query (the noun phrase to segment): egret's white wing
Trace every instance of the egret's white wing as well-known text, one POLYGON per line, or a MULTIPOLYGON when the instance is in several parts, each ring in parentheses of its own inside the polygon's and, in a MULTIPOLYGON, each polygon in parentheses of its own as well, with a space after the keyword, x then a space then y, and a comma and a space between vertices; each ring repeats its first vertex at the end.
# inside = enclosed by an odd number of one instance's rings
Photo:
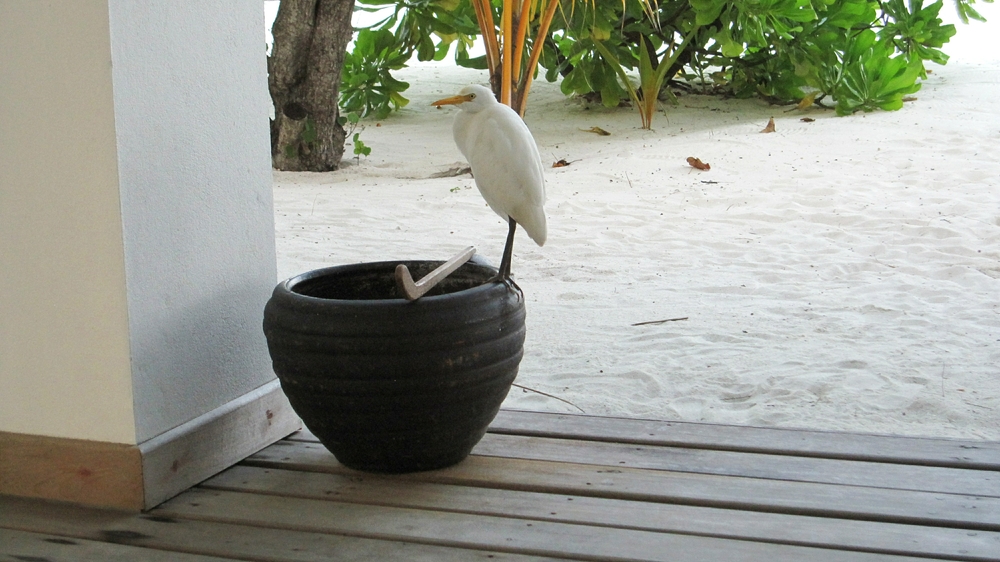
POLYGON ((546 223, 543 208, 545 197, 543 168, 536 144, 527 127, 517 114, 505 106, 497 105, 472 115, 461 125, 464 139, 460 139, 460 123, 456 121, 456 142, 471 165, 477 186, 490 207, 503 218, 511 217, 520 224, 536 243, 543 244, 546 237, 546 223))

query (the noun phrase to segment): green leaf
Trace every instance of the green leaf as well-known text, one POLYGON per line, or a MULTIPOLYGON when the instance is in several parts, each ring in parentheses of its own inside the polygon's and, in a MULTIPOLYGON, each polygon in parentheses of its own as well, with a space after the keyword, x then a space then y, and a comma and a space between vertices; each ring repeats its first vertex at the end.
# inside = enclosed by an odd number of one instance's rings
POLYGON ((894 61, 899 61, 899 65, 893 65, 887 66, 885 72, 889 73, 886 80, 883 85, 879 88, 878 95, 888 95, 897 93, 901 94, 909 94, 915 92, 920 86, 916 83, 923 71, 922 65, 917 61, 909 64, 902 68, 897 68, 905 63, 904 57, 897 57, 894 61))
MULTIPOLYGON (((970 19, 982 22, 987 20, 977 12, 971 5, 975 0, 956 0, 956 5, 958 9, 959 15, 963 23, 968 24, 970 19)), ((986 0, 987 2, 991 2, 991 0, 986 0)))
POLYGON ((487 60, 485 55, 474 57, 468 57, 467 54, 463 57, 457 57, 456 60, 457 65, 462 67, 482 70, 488 68, 487 60))
POLYGON ((353 153, 360 158, 361 155, 368 156, 371 152, 371 148, 365 145, 364 142, 359 139, 359 133, 354 133, 352 139, 353 149, 353 153))
MULTIPOLYGON (((817 15, 812 6, 810 0, 790 0, 781 2, 776 6, 775 13, 776 16, 785 18, 799 22, 807 22, 817 19, 817 15)), ((801 32, 801 27, 797 29, 801 32)))
POLYGON ((595 47, 601 54, 604 59, 610 64, 612 68, 618 75, 625 87, 634 104, 638 109, 640 100, 634 86, 632 85, 619 60, 602 42, 594 42, 595 47))
POLYGON ((720 15, 727 4, 727 0, 690 0, 690 4, 696 15, 695 24, 701 26, 712 24, 720 15))
POLYGON ((723 27, 714 37, 715 41, 721 46, 723 56, 733 58, 740 56, 744 50, 744 44, 735 42, 732 38, 729 27, 723 27))
POLYGON ((870 25, 875 19, 876 15, 875 5, 867 0, 841 0, 833 3, 826 8, 823 12, 827 23, 838 28, 845 29, 850 29, 854 27, 870 25))
POLYGON ((394 107, 398 108, 405 107, 409 103, 408 99, 404 97, 396 91, 392 91, 389 95, 390 96, 390 100, 394 107))

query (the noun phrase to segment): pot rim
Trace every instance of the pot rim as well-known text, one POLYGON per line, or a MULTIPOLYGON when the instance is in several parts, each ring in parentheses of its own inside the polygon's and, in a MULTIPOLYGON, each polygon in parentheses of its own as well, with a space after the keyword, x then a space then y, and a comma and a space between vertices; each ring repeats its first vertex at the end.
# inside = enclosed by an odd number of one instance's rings
MULTIPOLYGON (((298 300, 340 306, 363 306, 367 308, 374 306, 394 306, 413 305, 423 302, 427 304, 437 303, 444 304, 455 300, 473 298, 501 290, 512 290, 505 284, 498 281, 491 281, 463 290, 437 295, 425 295, 413 301, 402 298, 370 299, 342 299, 315 297, 296 292, 293 288, 298 284, 327 275, 355 270, 385 267, 391 273, 399 263, 406 264, 410 267, 414 264, 425 263, 441 264, 441 260, 394 260, 396 261, 363 262, 325 267, 304 272, 279 282, 276 289, 298 300)), ((475 261, 474 257, 469 263, 498 272, 496 268, 486 263, 475 261)))

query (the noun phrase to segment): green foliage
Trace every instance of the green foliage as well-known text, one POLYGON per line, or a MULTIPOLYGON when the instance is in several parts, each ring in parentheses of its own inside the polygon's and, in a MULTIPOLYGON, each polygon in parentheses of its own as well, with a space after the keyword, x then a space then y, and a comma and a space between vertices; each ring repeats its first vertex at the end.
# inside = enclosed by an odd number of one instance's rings
MULTIPOLYGON (((984 22, 986 21, 984 17, 979 14, 972 6, 975 2, 975 0, 956 0, 956 6, 960 17, 963 23, 968 24, 970 20, 974 20, 984 22)), ((992 3, 993 0, 983 0, 987 3, 992 3)))
POLYGON ((356 10, 374 12, 388 6, 395 6, 394 13, 369 29, 393 32, 396 49, 408 59, 415 53, 420 61, 443 60, 452 44, 457 44, 457 51, 466 53, 472 44, 474 36, 479 33, 473 10, 467 0, 356 0, 356 10))
POLYGON ((478 28, 467 0, 418 0, 414 1, 376 0, 357 0, 355 10, 374 12, 388 6, 396 6, 392 15, 370 27, 359 29, 353 49, 346 54, 342 72, 340 105, 344 112, 383 119, 394 109, 404 107, 409 102, 401 93, 409 87, 408 83, 395 79, 390 72, 403 68, 415 54, 420 61, 442 60, 448 53, 452 44, 456 45, 456 57, 459 62, 473 66, 477 63, 467 55, 478 28))
MULTIPOLYGON (((904 97, 918 90, 926 75, 925 62, 945 64, 949 58, 942 49, 957 31, 940 20, 941 0, 661 0, 652 3, 641 0, 564 0, 541 53, 540 70, 549 81, 559 80, 562 93, 598 97, 604 106, 614 107, 629 100, 641 110, 644 126, 648 127, 658 99, 672 96, 664 85, 679 80, 695 91, 738 97, 759 97, 778 104, 833 100, 838 114, 902 107, 904 97)), ((415 54, 421 60, 442 60, 455 44, 455 60, 459 65, 485 69, 485 60, 468 56, 468 48, 479 31, 469 0, 358 0, 359 10, 396 6, 392 16, 361 32, 344 72, 342 105, 363 116, 373 114, 382 117, 406 103, 399 93, 408 87, 390 76, 415 54)), ((972 6, 975 0, 954 0, 962 19, 984 20, 972 6)), ((497 22, 503 1, 492 1, 497 22)))
POLYGON ((908 59, 903 55, 891 56, 893 49, 889 41, 878 41, 874 32, 870 30, 865 30, 852 38, 844 55, 842 76, 833 95, 837 101, 836 109, 838 114, 845 115, 860 110, 870 111, 878 108, 895 111, 903 106, 903 96, 915 92, 920 88, 920 84, 916 82, 923 70, 922 64, 919 58, 908 59))
POLYGON ((377 30, 363 29, 358 34, 353 51, 346 53, 342 72, 340 105, 343 111, 349 113, 356 113, 362 116, 374 115, 378 119, 384 119, 393 109, 405 106, 409 101, 399 93, 410 87, 408 83, 397 80, 391 76, 390 71, 403 68, 409 57, 406 53, 399 51, 393 33, 387 30, 377 30))
POLYGON ((922 0, 911 0, 908 8, 903 0, 888 0, 882 3, 882 7, 890 22, 886 24, 880 33, 881 37, 892 42, 897 50, 903 53, 911 60, 917 58, 934 62, 941 65, 946 64, 948 57, 940 49, 956 32, 954 24, 943 25, 938 15, 942 6, 940 0, 925 8, 922 5, 922 0))
MULTIPOLYGON (((357 113, 352 112, 339 117, 338 121, 341 126, 349 125, 347 131, 347 135, 351 135, 351 140, 353 148, 353 153, 359 161, 361 156, 369 156, 372 150, 360 138, 360 133, 359 129, 361 116, 357 113)), ((362 125, 361 130, 365 129, 362 125)))
MULTIPOLYGON (((637 89, 631 84, 618 58, 606 47, 599 41, 595 40, 594 45, 604 58, 618 73, 635 105, 639 109, 642 120, 642 127, 648 130, 651 126, 652 118, 655 112, 656 103, 667 77, 667 73, 676 61, 677 57, 690 42, 697 32, 699 27, 695 27, 679 45, 664 53, 662 59, 657 53, 653 43, 653 39, 644 35, 639 36, 640 45, 639 54, 639 88, 637 89)), ((602 101, 606 103, 611 96, 602 91, 602 101)))
POLYGON ((359 160, 361 155, 368 157, 371 152, 371 148, 367 146, 364 142, 359 139, 360 133, 354 133, 352 137, 353 152, 359 160))

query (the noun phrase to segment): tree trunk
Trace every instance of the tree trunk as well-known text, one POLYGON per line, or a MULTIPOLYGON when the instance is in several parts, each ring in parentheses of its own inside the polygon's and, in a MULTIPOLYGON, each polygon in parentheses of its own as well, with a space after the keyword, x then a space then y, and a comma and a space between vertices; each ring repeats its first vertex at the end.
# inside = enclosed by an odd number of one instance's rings
POLYGON ((274 41, 272 53, 268 59, 269 88, 276 115, 271 124, 272 164, 278 170, 301 171, 329 171, 338 169, 344 150, 345 130, 338 122, 339 114, 338 101, 342 67, 348 42, 352 35, 351 19, 355 0, 282 0, 272 30, 274 41))

